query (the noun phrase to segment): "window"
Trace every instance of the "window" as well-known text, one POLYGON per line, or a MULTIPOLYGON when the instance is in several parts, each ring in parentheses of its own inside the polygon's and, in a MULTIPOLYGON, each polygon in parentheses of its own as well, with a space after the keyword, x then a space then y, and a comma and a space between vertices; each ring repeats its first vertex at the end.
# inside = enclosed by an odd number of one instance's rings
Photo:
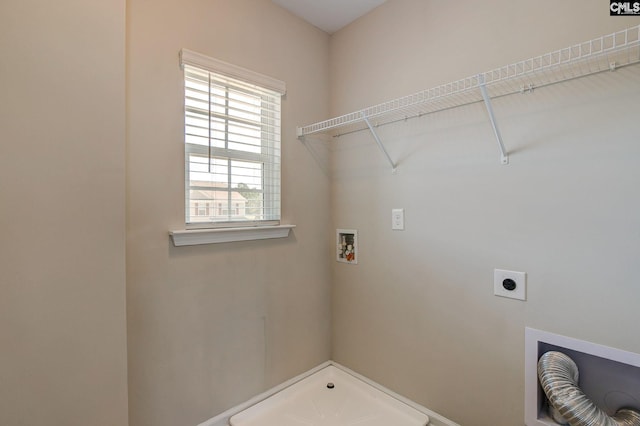
POLYGON ((284 83, 256 73, 183 49, 181 53, 181 63, 184 70, 185 110, 185 212, 187 225, 205 227, 280 224, 280 153, 281 97, 284 92, 284 83))

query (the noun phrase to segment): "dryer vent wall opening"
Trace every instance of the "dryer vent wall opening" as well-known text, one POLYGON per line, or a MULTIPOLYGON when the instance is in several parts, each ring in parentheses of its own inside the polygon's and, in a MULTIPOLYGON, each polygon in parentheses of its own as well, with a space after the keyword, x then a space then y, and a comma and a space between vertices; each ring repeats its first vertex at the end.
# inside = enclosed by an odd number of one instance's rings
POLYGON ((640 417, 635 413, 624 411, 615 416, 621 409, 629 409, 640 413, 640 354, 530 328, 525 329, 525 426, 556 426, 563 423, 572 426, 640 426, 640 417), (583 396, 581 409, 602 413, 606 417, 588 416, 586 420, 573 418, 565 412, 565 416, 560 412, 567 409, 549 409, 548 399, 544 389, 544 381, 558 380, 561 371, 566 392, 576 396, 577 389, 583 396), (541 359, 546 368, 545 380, 538 380, 538 364, 541 359), (557 352, 562 361, 552 362, 552 355, 543 356, 549 352, 557 352), (623 422, 615 423, 616 419, 623 422), (578 386, 573 385, 577 380, 578 386))
POLYGON ((586 395, 582 391, 579 386, 579 369, 570 357, 561 352, 550 351, 543 354, 538 361, 538 378, 550 405, 550 416, 559 424, 569 424, 573 426, 640 426, 640 412, 629 408, 620 408, 612 417, 599 407, 586 395))

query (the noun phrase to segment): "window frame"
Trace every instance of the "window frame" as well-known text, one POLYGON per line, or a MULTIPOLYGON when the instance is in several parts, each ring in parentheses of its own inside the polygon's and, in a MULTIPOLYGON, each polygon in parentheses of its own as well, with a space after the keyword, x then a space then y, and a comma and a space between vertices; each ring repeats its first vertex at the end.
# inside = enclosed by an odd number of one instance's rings
MULTIPOLYGON (((260 153, 229 149, 227 142, 225 148, 187 143, 186 138, 186 124, 187 108, 185 104, 184 114, 185 122, 185 138, 184 142, 185 166, 185 228, 190 229, 210 229, 234 227, 249 227, 279 225, 281 217, 281 209, 280 199, 281 189, 280 168, 281 162, 279 152, 276 156, 273 151, 281 149, 281 136, 282 122, 281 117, 277 117, 277 128, 272 141, 266 142, 262 140, 260 153), (190 192, 193 188, 190 179, 190 159, 192 155, 205 157, 209 161, 214 158, 226 159, 229 176, 231 176, 231 165, 233 161, 262 163, 262 188, 263 198, 262 213, 272 211, 277 202, 277 217, 266 218, 258 220, 238 220, 195 222, 190 221, 191 213, 190 192), (277 180, 277 186, 273 188, 266 184, 273 182, 277 180)), ((183 84, 186 80, 186 65, 199 70, 234 79, 274 92, 281 97, 287 92, 284 82, 183 48, 180 53, 180 64, 183 71, 183 84)), ((229 220, 237 210, 232 195, 231 180, 228 187, 223 190, 228 193, 227 204, 228 216, 229 220)), ((217 201, 212 200, 213 213, 216 213, 217 201)), ((183 89, 183 101, 186 100, 186 83, 183 89)), ((245 203, 244 212, 248 208, 245 203)), ((224 138, 228 143, 228 136, 224 138)))

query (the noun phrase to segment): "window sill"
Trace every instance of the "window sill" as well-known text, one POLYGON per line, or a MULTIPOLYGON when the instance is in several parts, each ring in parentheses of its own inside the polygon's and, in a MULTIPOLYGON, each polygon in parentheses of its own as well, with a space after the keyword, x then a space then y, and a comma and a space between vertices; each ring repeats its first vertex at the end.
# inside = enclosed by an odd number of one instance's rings
POLYGON ((284 238, 288 236, 290 231, 296 225, 279 225, 275 226, 247 227, 235 228, 199 229, 170 231, 169 233, 172 238, 174 246, 183 246, 209 244, 278 238, 284 238))

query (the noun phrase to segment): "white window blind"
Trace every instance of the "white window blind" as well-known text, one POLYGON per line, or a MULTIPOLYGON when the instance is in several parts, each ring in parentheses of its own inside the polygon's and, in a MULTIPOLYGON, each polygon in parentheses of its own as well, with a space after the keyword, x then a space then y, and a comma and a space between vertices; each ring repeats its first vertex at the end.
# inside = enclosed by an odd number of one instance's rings
POLYGON ((284 84, 268 77, 182 49, 181 62, 184 70, 185 100, 185 207, 186 224, 193 226, 246 226, 278 224, 280 219, 280 155, 281 97, 284 92, 284 84))

